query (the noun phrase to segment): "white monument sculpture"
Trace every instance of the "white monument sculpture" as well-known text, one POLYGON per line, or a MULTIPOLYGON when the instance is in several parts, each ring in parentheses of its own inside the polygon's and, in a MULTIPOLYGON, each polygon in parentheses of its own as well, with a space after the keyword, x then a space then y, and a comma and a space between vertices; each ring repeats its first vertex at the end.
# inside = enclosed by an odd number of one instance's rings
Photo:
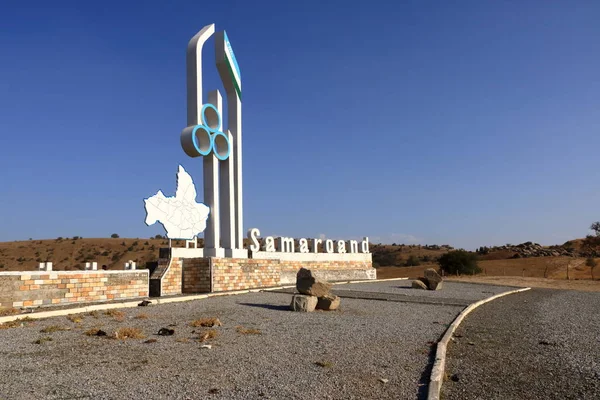
POLYGON ((166 197, 160 189, 154 196, 144 200, 147 215, 145 221, 146 225, 151 225, 159 221, 165 229, 169 239, 191 239, 196 235, 204 231, 209 213, 209 208, 203 204, 196 202, 196 189, 191 177, 182 166, 179 166, 177 177, 177 188, 174 197, 166 197))
POLYGON ((178 175, 178 185, 176 198, 166 198, 160 190, 155 196, 145 200, 147 215, 145 224, 150 225, 158 221, 164 225, 168 238, 192 240, 199 233, 204 231, 204 242, 203 257, 224 257, 247 258, 249 253, 243 247, 242 165, 241 118, 241 80, 240 69, 225 31, 215 33, 215 27, 212 23, 201 30, 188 42, 186 59, 187 71, 187 126, 181 133, 180 139, 183 150, 190 157, 203 157, 203 182, 204 204, 195 203, 195 189, 190 177, 181 166, 178 175), (207 103, 203 103, 202 66, 202 50, 204 45, 214 34, 215 40, 216 65, 227 95, 227 130, 221 117, 223 110, 221 93, 217 90, 208 93, 207 103), (180 196, 182 174, 189 178, 190 184, 185 198, 180 196), (181 205, 184 200, 191 206, 187 207, 181 205), (207 208, 204 215, 202 207, 207 208))

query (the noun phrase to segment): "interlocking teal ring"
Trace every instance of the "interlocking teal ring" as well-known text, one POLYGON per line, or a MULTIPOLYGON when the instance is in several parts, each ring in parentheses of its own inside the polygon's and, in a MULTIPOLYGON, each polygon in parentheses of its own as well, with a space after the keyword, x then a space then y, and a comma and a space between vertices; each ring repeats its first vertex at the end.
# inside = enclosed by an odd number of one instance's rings
POLYGON ((187 154, 193 157, 200 156, 209 156, 212 152, 218 160, 222 161, 228 159, 231 151, 231 144, 229 135, 222 132, 222 121, 220 113, 214 105, 210 104, 204 104, 201 110, 201 125, 191 126, 184 129, 181 136, 182 145, 187 154))

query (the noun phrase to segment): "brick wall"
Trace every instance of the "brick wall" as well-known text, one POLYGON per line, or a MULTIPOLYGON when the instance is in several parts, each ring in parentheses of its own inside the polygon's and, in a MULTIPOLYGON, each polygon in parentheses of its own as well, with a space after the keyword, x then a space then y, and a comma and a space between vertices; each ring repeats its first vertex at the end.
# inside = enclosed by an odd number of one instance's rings
POLYGON ((0 272, 0 307, 20 307, 79 303, 143 297, 148 296, 149 270, 137 270, 135 271, 70 271, 42 272, 0 272))
POLYGON ((182 274, 182 293, 206 293, 211 291, 211 282, 210 265, 209 258, 188 258, 183 259, 182 274))
POLYGON ((280 283, 280 264, 279 260, 268 260, 221 258, 212 258, 213 266, 213 290, 214 292, 278 286, 280 283))
POLYGON ((161 283, 161 296, 182 294, 182 259, 178 258, 171 258, 170 262, 166 271, 162 276, 161 283))
POLYGON ((358 280, 374 279, 377 275, 371 263, 366 261, 293 261, 274 259, 264 259, 207 258, 190 258, 174 257, 169 259, 160 259, 158 267, 151 276, 152 287, 156 286, 161 288, 160 292, 153 290, 152 295, 159 296, 198 293, 216 292, 238 290, 294 284, 297 271, 303 267, 311 269, 318 278, 331 281, 358 280))
POLYGON ((280 263, 280 267, 282 271, 292 271, 296 272, 302 267, 313 270, 355 270, 353 269, 361 270, 372 269, 372 262, 356 261, 281 261, 280 263))

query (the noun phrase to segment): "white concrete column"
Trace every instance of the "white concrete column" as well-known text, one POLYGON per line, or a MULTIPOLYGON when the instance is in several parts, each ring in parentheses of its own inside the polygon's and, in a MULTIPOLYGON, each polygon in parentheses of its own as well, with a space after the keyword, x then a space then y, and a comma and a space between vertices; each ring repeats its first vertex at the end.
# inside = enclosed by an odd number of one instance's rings
MULTIPOLYGON (((205 256, 220 257, 224 257, 224 252, 221 246, 220 227, 219 177, 219 161, 213 152, 208 155, 203 157, 204 181, 203 179, 204 191, 204 204, 210 208, 210 213, 208 217, 204 234, 204 246, 205 256)), ((208 103, 214 105, 220 115, 222 115, 223 107, 221 93, 217 90, 209 92, 208 99, 208 103)), ((222 128, 223 120, 221 122, 220 131, 222 128)))

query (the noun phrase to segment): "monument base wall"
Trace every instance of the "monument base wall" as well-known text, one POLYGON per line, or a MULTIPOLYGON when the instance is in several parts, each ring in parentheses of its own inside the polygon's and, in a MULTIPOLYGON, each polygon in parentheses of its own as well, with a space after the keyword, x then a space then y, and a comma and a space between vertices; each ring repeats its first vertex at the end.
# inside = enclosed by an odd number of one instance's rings
POLYGON ((100 271, 64 271, 42 272, 0 272, 0 307, 28 307, 50 305, 58 305, 129 299, 149 296, 149 270, 109 271, 104 270, 100 271))
POLYGON ((152 286, 161 287, 160 292, 152 292, 151 295, 158 296, 229 291, 272 287, 295 284, 297 271, 303 267, 312 270, 318 278, 329 281, 369 280, 376 279, 376 272, 370 261, 332 261, 301 261, 270 259, 201 257, 191 258, 175 257, 170 259, 168 267, 154 272, 151 278, 152 286))

